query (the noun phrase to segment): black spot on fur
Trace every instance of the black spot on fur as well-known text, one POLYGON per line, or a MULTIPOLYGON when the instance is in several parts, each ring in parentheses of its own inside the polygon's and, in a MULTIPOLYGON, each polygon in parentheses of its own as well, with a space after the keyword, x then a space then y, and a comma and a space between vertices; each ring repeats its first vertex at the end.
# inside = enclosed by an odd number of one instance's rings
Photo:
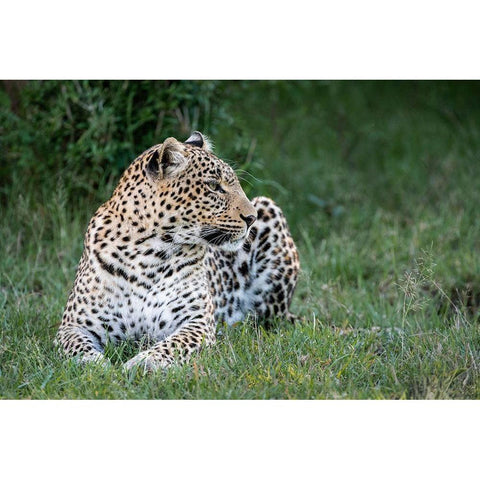
POLYGON ((240 267, 239 271, 243 276, 247 276, 249 269, 248 270, 248 265, 246 261, 244 261, 240 267))

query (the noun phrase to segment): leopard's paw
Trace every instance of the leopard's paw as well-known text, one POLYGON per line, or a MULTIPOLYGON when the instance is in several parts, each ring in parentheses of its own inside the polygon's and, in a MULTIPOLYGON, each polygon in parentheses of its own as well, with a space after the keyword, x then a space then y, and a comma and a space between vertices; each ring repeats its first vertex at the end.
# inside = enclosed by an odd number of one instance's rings
POLYGON ((152 350, 149 350, 141 352, 126 362, 123 366, 126 371, 136 370, 144 374, 166 368, 172 363, 158 356, 156 353, 151 351, 152 350))

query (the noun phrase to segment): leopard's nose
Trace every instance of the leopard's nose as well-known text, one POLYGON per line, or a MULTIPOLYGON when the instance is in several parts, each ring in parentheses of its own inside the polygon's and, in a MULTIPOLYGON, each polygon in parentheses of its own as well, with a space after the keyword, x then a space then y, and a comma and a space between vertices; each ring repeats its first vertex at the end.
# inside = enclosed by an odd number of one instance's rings
POLYGON ((241 214, 240 215, 241 219, 244 220, 247 225, 247 229, 248 228, 256 221, 257 217, 258 216, 252 215, 245 216, 241 214))

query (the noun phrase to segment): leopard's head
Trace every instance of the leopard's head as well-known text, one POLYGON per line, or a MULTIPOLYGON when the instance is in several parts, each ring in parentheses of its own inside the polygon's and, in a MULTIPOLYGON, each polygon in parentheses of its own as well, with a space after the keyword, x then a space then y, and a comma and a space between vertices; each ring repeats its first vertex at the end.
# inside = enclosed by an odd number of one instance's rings
POLYGON ((141 218, 144 225, 148 224, 163 241, 175 244, 194 244, 213 245, 226 250, 235 250, 241 246, 257 216, 256 210, 246 196, 233 169, 212 153, 209 141, 199 132, 195 132, 183 143, 171 137, 143 153, 128 170, 121 182, 129 188, 131 200, 135 197, 134 201, 128 200, 129 210, 141 218))

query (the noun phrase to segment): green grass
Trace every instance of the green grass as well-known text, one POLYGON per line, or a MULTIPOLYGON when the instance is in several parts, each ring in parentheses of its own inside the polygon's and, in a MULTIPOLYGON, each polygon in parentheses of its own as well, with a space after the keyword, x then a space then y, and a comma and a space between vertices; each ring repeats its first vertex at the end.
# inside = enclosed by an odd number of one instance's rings
MULTIPOLYGON (((234 141, 241 127, 254 152, 243 176, 249 195, 271 195, 284 209, 301 254, 302 271, 291 310, 305 317, 304 323, 293 326, 279 320, 270 331, 256 326, 250 321, 232 328, 221 328, 216 346, 197 355, 190 364, 144 377, 123 373, 120 361, 133 352, 130 344, 108 349, 114 366, 107 370, 93 366, 82 368, 59 357, 51 346, 82 250, 83 231, 99 203, 90 199, 69 200, 62 183, 23 188, 28 180, 19 176, 3 189, 9 200, 2 208, 0 223, 0 398, 391 398, 480 398, 480 325, 480 216, 480 86, 476 83, 420 82, 252 82, 230 85, 230 112, 237 123, 225 126, 214 140, 220 157, 234 141)), ((108 198, 110 185, 97 193, 99 197, 108 198)))

